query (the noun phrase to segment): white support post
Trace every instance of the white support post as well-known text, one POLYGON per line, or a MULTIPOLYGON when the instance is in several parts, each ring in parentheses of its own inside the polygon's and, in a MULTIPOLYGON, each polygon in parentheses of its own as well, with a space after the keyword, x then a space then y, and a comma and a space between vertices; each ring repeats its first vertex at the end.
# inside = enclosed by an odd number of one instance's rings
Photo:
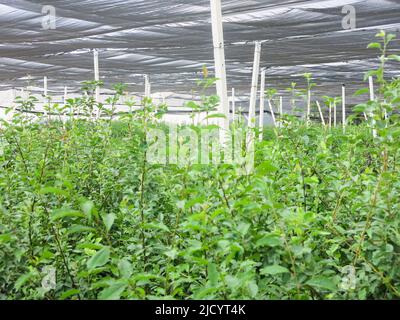
POLYGON ((266 70, 263 68, 261 72, 261 77, 260 96, 260 105, 259 124, 259 140, 262 141, 263 141, 264 120, 265 97, 265 84, 266 70))
POLYGON ((236 88, 232 88, 232 98, 231 96, 232 102, 232 118, 233 122, 235 121, 236 107, 235 89, 236 88))
MULTIPOLYGON (((94 79, 96 82, 100 81, 99 66, 99 57, 98 52, 96 49, 93 51, 94 55, 94 79)), ((95 98, 96 102, 99 102, 100 98, 100 87, 98 86, 96 86, 95 94, 95 98)))
POLYGON ((48 80, 47 76, 44 76, 43 83, 44 90, 44 94, 43 94, 45 98, 46 99, 47 99, 48 93, 48 80))
POLYGON ((216 88, 217 96, 221 99, 217 111, 225 116, 225 118, 219 121, 223 131, 220 134, 220 140, 221 144, 225 144, 226 133, 229 131, 229 105, 227 85, 225 60, 224 39, 223 29, 222 14, 221 0, 210 0, 211 11, 212 31, 214 52, 215 68, 215 76, 218 80, 216 82, 216 88))
POLYGON ((333 113, 334 127, 338 126, 337 125, 337 104, 336 99, 333 103, 333 111, 334 115, 333 113))
POLYGON ((144 75, 145 83, 145 96, 146 98, 150 98, 151 96, 151 86, 150 82, 149 77, 148 75, 144 75))
POLYGON ((319 102, 320 101, 316 101, 316 102, 319 112, 322 124, 324 125, 322 126, 326 126, 325 120, 323 115, 321 106, 319 102))
POLYGON ((65 106, 68 98, 68 89, 66 85, 64 88, 64 94, 63 101, 64 99, 64 104, 65 106))
POLYGON ((342 86, 342 120, 343 132, 347 131, 346 130, 346 87, 344 83, 342 86))
MULTIPOLYGON (((373 78, 371 75, 369 78, 369 85, 370 97, 370 101, 375 101, 375 97, 374 86, 373 78)), ((375 119, 374 118, 374 114, 372 113, 370 113, 369 116, 372 120, 373 133, 373 137, 376 138, 377 136, 377 130, 375 129, 376 123, 375 119)))
POLYGON ((332 104, 333 103, 329 102, 329 128, 333 127, 332 126, 332 104))
POLYGON ((308 126, 310 123, 311 107, 311 91, 312 90, 308 89, 307 94, 307 109, 306 122, 308 126))
POLYGON ((248 123, 248 127, 250 128, 254 128, 255 126, 255 115, 256 103, 257 93, 258 81, 260 64, 261 48, 261 42, 257 41, 255 43, 255 49, 254 58, 253 69, 252 82, 250 98, 249 114, 248 123))
POLYGON ((273 123, 276 128, 276 120, 275 115, 272 104, 270 99, 268 99, 269 108, 271 113, 271 115, 273 122, 273 123))
MULTIPOLYGON (((43 90, 44 102, 45 102, 44 107, 50 107, 50 102, 48 98, 48 80, 47 76, 44 76, 43 81, 43 86, 44 92, 43 90)), ((48 114, 46 110, 44 110, 44 114, 47 119, 48 115, 48 114)))

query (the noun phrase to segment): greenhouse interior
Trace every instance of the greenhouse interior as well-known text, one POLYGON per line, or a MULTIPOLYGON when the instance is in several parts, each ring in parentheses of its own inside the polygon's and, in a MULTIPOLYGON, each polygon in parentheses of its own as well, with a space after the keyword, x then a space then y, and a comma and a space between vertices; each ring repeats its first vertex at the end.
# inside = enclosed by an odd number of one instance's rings
POLYGON ((131 0, 39 1, 0 1, 0 262, 0 300, 259 300, 400 300, 400 4, 399 0, 131 0))

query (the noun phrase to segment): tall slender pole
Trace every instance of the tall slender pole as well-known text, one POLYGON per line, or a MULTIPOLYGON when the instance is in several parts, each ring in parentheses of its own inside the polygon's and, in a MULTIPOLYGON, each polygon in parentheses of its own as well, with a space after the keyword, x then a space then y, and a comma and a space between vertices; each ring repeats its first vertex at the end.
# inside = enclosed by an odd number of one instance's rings
POLYGON ((259 131, 260 129, 259 136, 259 140, 262 141, 263 139, 264 119, 265 98, 265 84, 266 70, 263 68, 261 72, 261 77, 260 96, 260 105, 259 124, 259 131))
POLYGON ((144 75, 145 83, 145 96, 146 98, 150 98, 151 96, 151 87, 149 77, 148 75, 144 75))
MULTIPOLYGON (((94 79, 97 83, 100 79, 99 70, 99 57, 98 52, 96 49, 93 51, 94 55, 94 79)), ((95 97, 96 102, 99 102, 100 96, 100 87, 97 85, 96 84, 95 97)))
POLYGON ((316 102, 319 112, 321 120, 321 121, 324 127, 326 125, 325 120, 323 115, 321 106, 319 102, 320 101, 316 101, 316 102))
POLYGON ((64 99, 64 104, 65 106, 68 98, 68 89, 66 85, 64 88, 64 96, 63 101, 64 99))
POLYGON ((307 94, 307 117, 306 121, 307 125, 310 124, 311 107, 311 89, 308 89, 307 94))
POLYGON ((337 125, 337 105, 336 98, 333 102, 333 109, 334 127, 338 126, 337 125))
POLYGON ((344 83, 342 86, 342 120, 343 132, 347 131, 346 130, 346 87, 344 83))
POLYGON ((271 113, 271 115, 273 122, 273 123, 276 128, 276 120, 275 115, 271 101, 271 99, 268 99, 269 108, 271 113))
POLYGON ((256 103, 257 93, 258 81, 260 64, 261 46, 261 42, 257 41, 255 43, 255 49, 254 58, 253 69, 252 82, 250 98, 249 114, 248 123, 248 127, 250 128, 254 128, 255 126, 255 115, 256 103))
POLYGON ((235 89, 236 88, 232 88, 232 98, 231 96, 232 102, 232 118, 233 122, 235 121, 236 107, 235 89))
POLYGON ((212 30, 215 66, 215 76, 218 80, 216 82, 216 89, 220 102, 218 108, 218 112, 224 115, 224 119, 220 120, 220 126, 222 127, 222 131, 220 134, 220 140, 222 144, 225 144, 225 135, 229 128, 229 106, 225 62, 224 39, 223 30, 222 13, 221 0, 210 0, 211 12, 212 30))
POLYGON ((332 104, 333 103, 329 102, 329 128, 333 127, 332 126, 332 104))
POLYGON ((47 98, 48 94, 48 80, 47 76, 44 76, 43 82, 44 92, 44 97, 47 98))
MULTIPOLYGON (((375 101, 374 85, 373 78, 372 76, 369 76, 369 85, 370 97, 370 101, 375 101)), ((377 131, 375 128, 376 124, 376 120, 374 119, 374 115, 372 111, 369 115, 369 116, 372 120, 373 133, 373 137, 376 138, 377 136, 377 131)))
MULTIPOLYGON (((46 103, 50 104, 49 103, 48 94, 48 80, 47 76, 44 76, 43 81, 43 95, 44 97, 45 105, 44 107, 46 108, 46 103)), ((46 117, 48 116, 48 113, 46 109, 44 111, 45 118, 46 117)), ((47 107, 50 107, 49 104, 47 107)))

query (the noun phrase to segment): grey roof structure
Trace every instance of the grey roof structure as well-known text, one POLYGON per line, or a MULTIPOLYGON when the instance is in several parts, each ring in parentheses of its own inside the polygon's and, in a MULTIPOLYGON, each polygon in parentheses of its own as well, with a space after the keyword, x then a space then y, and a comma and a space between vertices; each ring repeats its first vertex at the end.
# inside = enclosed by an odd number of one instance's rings
MULTIPOLYGON (((26 86, 29 74, 33 85, 39 86, 45 74, 49 79, 49 91, 62 94, 64 85, 78 90, 82 81, 93 79, 93 57, 91 49, 99 49, 101 78, 107 87, 118 82, 127 83, 132 92, 143 92, 143 74, 150 74, 153 91, 189 92, 196 86, 194 81, 201 76, 201 69, 204 64, 213 69, 213 51, 209 0, 91 0, 69 1, 62 0, 44 1, 10 0, 0 2, 0 90, 26 86), (46 4, 55 8, 55 29, 46 28, 48 8, 46 4)), ((263 41, 261 66, 267 68, 267 87, 273 87, 279 90, 289 87, 291 82, 305 83, 300 74, 308 72, 313 74, 313 81, 319 84, 315 89, 318 94, 340 95, 340 84, 345 83, 353 90, 363 85, 363 72, 378 66, 377 52, 366 48, 380 29, 397 33, 400 28, 400 0, 222 0, 228 87, 235 87, 238 95, 248 95, 250 91, 251 75, 255 40, 263 41), (354 6, 356 17, 355 29, 344 29, 343 23, 346 13, 342 13, 343 6, 354 6)), ((388 75, 398 76, 400 71, 399 65, 389 64, 388 75)), ((400 51, 400 41, 394 41, 392 49, 395 53, 400 51)))

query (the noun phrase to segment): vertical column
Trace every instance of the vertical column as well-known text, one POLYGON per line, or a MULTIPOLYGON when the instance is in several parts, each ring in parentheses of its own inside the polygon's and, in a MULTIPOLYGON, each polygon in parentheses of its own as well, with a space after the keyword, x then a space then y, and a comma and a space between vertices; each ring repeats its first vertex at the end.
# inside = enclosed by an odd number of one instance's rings
POLYGON ((232 88, 232 119, 234 123, 235 120, 236 108, 235 93, 235 88, 232 88))
POLYGON ((255 47, 254 60, 253 67, 252 82, 250 98, 249 112, 248 125, 249 128, 254 128, 255 126, 255 115, 256 103, 257 93, 258 81, 260 64, 261 46, 261 42, 257 41, 255 43, 255 47))
POLYGON ((342 86, 342 120, 343 132, 347 131, 346 130, 346 87, 344 83, 342 86))
MULTIPOLYGON (((94 56, 94 79, 96 82, 100 81, 99 66, 99 57, 97 49, 96 48, 93 52, 94 56)), ((100 88, 97 84, 95 92, 95 98, 96 102, 99 102, 100 98, 100 88)))
POLYGON ((224 115, 225 117, 220 123, 221 126, 224 132, 221 132, 220 137, 221 143, 224 144, 225 142, 225 135, 229 128, 229 105, 227 89, 226 71, 225 60, 224 41, 223 30, 222 15, 221 0, 210 0, 211 9, 212 31, 214 51, 215 69, 215 76, 218 80, 216 82, 216 88, 217 94, 220 99, 220 103, 218 107, 218 112, 224 115))
POLYGON ((265 84, 266 70, 263 68, 261 71, 261 77, 260 96, 260 106, 259 125, 259 131, 260 129, 259 136, 259 140, 262 141, 263 139, 264 119, 265 99, 265 84))
MULTIPOLYGON (((374 85, 373 78, 371 75, 369 78, 369 85, 370 97, 370 101, 375 101, 374 85)), ((376 120, 374 119, 374 115, 372 111, 369 115, 369 118, 370 116, 372 122, 371 122, 373 129, 373 137, 376 138, 377 136, 377 131, 375 127, 376 125, 376 120)))

